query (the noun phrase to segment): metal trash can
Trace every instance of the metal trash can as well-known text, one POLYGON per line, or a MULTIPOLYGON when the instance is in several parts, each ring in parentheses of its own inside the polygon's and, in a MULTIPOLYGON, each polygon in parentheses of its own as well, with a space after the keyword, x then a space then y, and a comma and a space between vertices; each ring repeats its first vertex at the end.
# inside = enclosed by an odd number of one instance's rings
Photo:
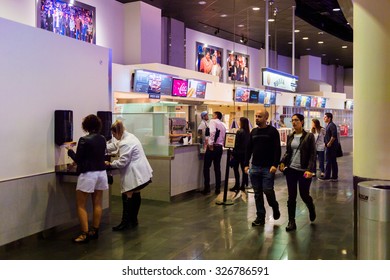
POLYGON ((357 212, 358 216, 357 225, 357 241, 358 245, 357 252, 357 258, 365 260, 390 260, 390 181, 366 181, 358 183, 358 195, 357 212))

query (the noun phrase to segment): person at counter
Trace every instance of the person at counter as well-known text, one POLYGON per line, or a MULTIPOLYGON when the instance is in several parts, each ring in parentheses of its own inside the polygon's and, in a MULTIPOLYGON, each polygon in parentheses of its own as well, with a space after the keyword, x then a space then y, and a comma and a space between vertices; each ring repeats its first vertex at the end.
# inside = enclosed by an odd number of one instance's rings
POLYGON ((105 164, 106 140, 100 133, 102 125, 101 120, 95 115, 89 115, 82 121, 82 129, 89 134, 79 139, 76 154, 72 149, 68 148, 68 155, 77 163, 77 172, 80 173, 77 181, 76 194, 77 212, 81 229, 81 233, 71 240, 76 243, 86 243, 91 239, 97 239, 102 213, 102 201, 103 191, 108 189, 108 183, 105 164), (93 215, 92 226, 89 230, 88 223, 88 215, 86 207, 86 202, 90 193, 92 196, 93 215))
POLYGON ((118 141, 107 144, 107 152, 111 153, 119 150, 119 158, 111 162, 106 162, 106 165, 110 167, 119 169, 121 180, 122 206, 123 206, 122 217, 120 224, 112 228, 113 231, 121 231, 138 225, 138 214, 141 203, 141 196, 140 191, 151 183, 152 175, 153 171, 145 155, 142 145, 136 136, 126 131, 122 121, 118 120, 111 125, 111 131, 114 138, 118 141))
MULTIPOLYGON (((210 135, 209 122, 209 118, 208 113, 207 111, 203 111, 201 114, 201 122, 198 127, 198 134, 201 138, 201 143, 199 144, 203 144, 203 147, 206 147, 208 142, 208 139, 210 135)), ((204 149, 205 151, 205 148, 204 149)))
POLYGON ((201 192, 204 194, 210 194, 210 169, 212 163, 214 165, 215 179, 215 194, 219 195, 221 186, 221 167, 220 165, 223 152, 223 146, 226 133, 226 128, 222 121, 222 113, 218 111, 215 111, 209 125, 210 131, 210 135, 208 143, 204 157, 204 165, 203 169, 204 181, 204 190, 201 192))
POLYGON ((269 113, 265 110, 261 110, 256 113, 256 125, 259 127, 254 128, 251 132, 245 159, 245 173, 249 173, 255 196, 256 212, 256 219, 252 222, 252 226, 261 226, 265 224, 265 219, 264 195, 265 193, 268 203, 273 209, 273 217, 276 221, 280 216, 279 205, 276 199, 274 188, 275 173, 279 164, 281 153, 280 137, 277 129, 271 125, 267 125, 267 121, 269 117, 269 113), (249 170, 249 162, 252 157, 251 166, 249 170))

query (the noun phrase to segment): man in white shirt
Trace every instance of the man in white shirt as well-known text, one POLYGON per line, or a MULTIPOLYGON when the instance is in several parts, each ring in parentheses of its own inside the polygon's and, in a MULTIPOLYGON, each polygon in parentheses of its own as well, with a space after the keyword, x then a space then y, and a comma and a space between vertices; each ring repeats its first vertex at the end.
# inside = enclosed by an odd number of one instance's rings
POLYGON ((204 158, 204 165, 203 169, 204 179, 204 190, 201 192, 204 194, 210 194, 210 169, 212 162, 214 166, 215 178, 215 194, 219 195, 221 186, 221 167, 220 165, 223 152, 223 146, 226 133, 226 128, 222 122, 222 113, 218 111, 213 113, 213 117, 209 124, 210 131, 210 135, 207 147, 204 158))

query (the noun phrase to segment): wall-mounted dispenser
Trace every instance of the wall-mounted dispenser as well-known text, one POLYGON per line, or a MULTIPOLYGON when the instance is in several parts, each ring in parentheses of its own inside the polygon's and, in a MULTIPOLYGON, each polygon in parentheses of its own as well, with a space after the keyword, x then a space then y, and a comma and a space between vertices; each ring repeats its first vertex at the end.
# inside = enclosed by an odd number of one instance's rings
POLYGON ((101 135, 102 135, 106 138, 106 142, 107 141, 111 140, 112 136, 111 130, 112 120, 112 112, 110 111, 98 111, 97 114, 97 116, 101 119, 102 123, 101 135))
POLYGON ((73 111, 69 110, 56 110, 55 113, 55 143, 59 146, 63 145, 66 142, 72 142, 73 140, 73 111))

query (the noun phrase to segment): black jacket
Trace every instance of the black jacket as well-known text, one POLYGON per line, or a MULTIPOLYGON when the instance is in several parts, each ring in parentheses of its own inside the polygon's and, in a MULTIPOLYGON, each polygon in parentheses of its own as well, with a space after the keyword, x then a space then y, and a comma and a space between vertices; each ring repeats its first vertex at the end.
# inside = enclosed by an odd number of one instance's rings
MULTIPOLYGON (((316 154, 316 148, 314 135, 304 130, 302 132, 302 136, 300 139, 300 144, 299 148, 300 152, 300 156, 301 168, 311 172, 315 172, 316 154)), ((287 144, 286 151, 281 161, 286 167, 289 167, 291 163, 293 152, 292 147, 291 149, 291 144, 294 138, 295 132, 294 132, 288 136, 287 140, 287 144)))
POLYGON ((249 143, 250 133, 245 132, 243 129, 241 129, 237 131, 236 136, 235 146, 233 150, 233 155, 235 158, 244 160, 245 158, 246 150, 248 146, 249 143))
POLYGON ((91 171, 100 171, 106 169, 105 164, 106 142, 105 138, 99 134, 90 134, 80 138, 78 142, 76 154, 73 150, 68 150, 68 155, 76 162, 77 166, 77 173, 83 173, 91 171))

